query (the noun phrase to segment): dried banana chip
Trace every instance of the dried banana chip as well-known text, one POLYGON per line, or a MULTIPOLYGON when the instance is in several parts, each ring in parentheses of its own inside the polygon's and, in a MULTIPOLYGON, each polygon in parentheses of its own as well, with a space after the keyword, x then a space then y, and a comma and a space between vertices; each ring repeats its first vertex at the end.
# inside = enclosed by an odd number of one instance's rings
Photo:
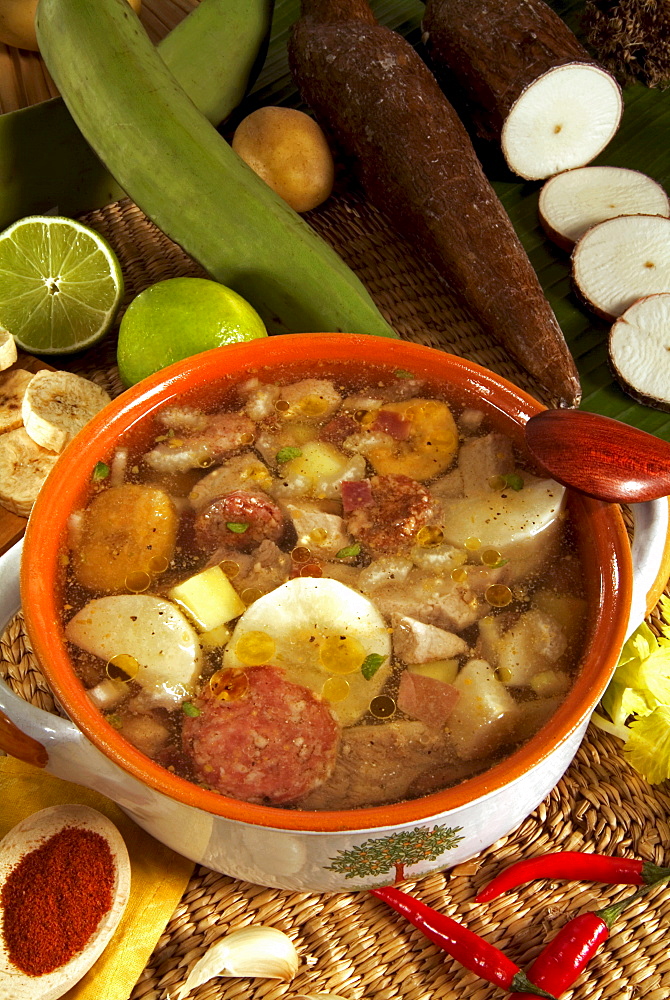
POLYGON ((46 450, 36 444, 22 427, 0 435, 0 504, 18 516, 27 517, 43 484, 58 458, 57 454, 46 450))
POLYGON ((42 370, 35 375, 23 399, 22 410, 23 423, 28 434, 38 445, 51 451, 60 453, 65 446, 88 421, 111 400, 109 395, 101 388, 89 380, 70 372, 42 370))
POLYGON ((14 338, 7 330, 0 328, 0 371, 7 369, 17 361, 17 350, 14 338))
POLYGON ((33 377, 33 373, 20 369, 0 373, 0 434, 23 426, 22 405, 26 390, 33 377))

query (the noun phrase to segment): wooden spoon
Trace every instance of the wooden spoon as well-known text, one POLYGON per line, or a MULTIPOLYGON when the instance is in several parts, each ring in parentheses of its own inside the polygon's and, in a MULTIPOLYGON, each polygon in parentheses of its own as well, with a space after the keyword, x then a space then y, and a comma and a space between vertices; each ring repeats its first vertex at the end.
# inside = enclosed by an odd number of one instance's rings
POLYGON ((615 503, 637 503, 670 495, 670 443, 615 419, 583 411, 570 409, 545 410, 531 417, 525 425, 525 439, 528 450, 542 471, 560 483, 597 499, 615 503))
MULTIPOLYGON (((93 831, 104 837, 109 845, 116 868, 116 877, 111 906, 82 950, 69 961, 50 973, 36 976, 26 974, 10 960, 4 936, 0 934, 0 997, 10 997, 14 1000, 55 1000, 63 995, 90 969, 109 942, 122 916, 128 900, 130 885, 130 863, 124 841, 114 824, 99 812, 85 805, 72 804, 49 807, 33 814, 12 828, 0 843, 0 899, 3 886, 10 873, 25 855, 34 850, 65 827, 75 827, 93 831)), ((3 910, 0 903, 0 928, 3 922, 3 910)))

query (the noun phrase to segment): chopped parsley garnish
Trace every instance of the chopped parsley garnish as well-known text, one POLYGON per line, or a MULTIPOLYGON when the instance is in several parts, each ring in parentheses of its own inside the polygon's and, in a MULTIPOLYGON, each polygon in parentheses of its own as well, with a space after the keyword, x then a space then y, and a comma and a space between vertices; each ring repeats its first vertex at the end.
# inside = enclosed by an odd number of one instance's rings
POLYGON ((358 556, 361 551, 361 547, 359 543, 356 543, 349 546, 344 547, 337 552, 335 557, 342 559, 358 556))
POLYGON ((200 709, 195 706, 192 702, 183 702, 182 705, 182 710, 184 714, 190 717, 198 717, 201 713, 200 709))
POLYGON ((284 463, 292 459, 301 457, 302 451, 299 447, 287 446, 280 449, 275 456, 277 463, 284 463))
POLYGON ((517 473, 504 474, 503 478, 505 485, 516 491, 520 491, 523 488, 524 484, 523 478, 517 473))
POLYGON ((94 467, 92 475, 92 481, 97 482, 103 480, 110 474, 110 467, 105 463, 99 460, 94 467))
POLYGON ((249 523, 227 522, 226 525, 227 529, 234 533, 241 534, 247 531, 249 527, 249 523))
POLYGON ((414 373, 403 369, 397 369, 394 373, 395 377, 401 379, 414 379, 415 377, 414 373))
POLYGON ((376 673, 385 661, 387 657, 381 654, 371 653, 364 660, 361 667, 361 672, 366 680, 370 680, 376 673))

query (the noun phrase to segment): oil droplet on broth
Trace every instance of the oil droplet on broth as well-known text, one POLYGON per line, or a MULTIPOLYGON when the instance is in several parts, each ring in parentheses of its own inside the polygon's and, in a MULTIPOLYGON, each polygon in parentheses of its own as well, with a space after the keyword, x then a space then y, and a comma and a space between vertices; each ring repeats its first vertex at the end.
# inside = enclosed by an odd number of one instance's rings
POLYGON ((417 533, 415 541, 420 547, 434 547, 440 545, 444 539, 444 534, 442 529, 436 525, 425 525, 417 533))
POLYGON ((128 575, 125 581, 125 585, 127 590, 134 593, 140 593, 146 591, 152 583, 151 578, 149 574, 143 571, 138 571, 128 575))
POLYGON ((257 588, 251 587, 243 590, 240 594, 240 598, 247 606, 250 605, 263 596, 263 592, 257 588))
POLYGON ((466 538, 464 544, 465 548, 471 551, 475 551, 481 547, 481 540, 475 536, 471 536, 466 538))
POLYGON ((244 671, 231 668, 222 669, 213 674, 209 682, 210 689, 213 695, 223 701, 233 701, 242 698, 247 692, 249 685, 247 676, 244 671))
POLYGON ((111 658, 106 665, 106 673, 109 678, 113 680, 128 682, 134 678, 139 670, 139 663, 136 658, 129 654, 117 654, 111 658))
POLYGON ((341 702, 348 696, 350 688, 349 683, 344 677, 339 676, 335 676, 328 679, 323 685, 321 694, 324 699, 331 702, 341 702))
POLYGON ((501 562, 501 553, 495 549, 485 549, 481 554, 481 563, 491 568, 495 567, 501 562))
POLYGON ((389 718, 395 714, 396 706, 394 699, 386 695, 381 695, 371 700, 369 708, 372 715, 376 718, 382 719, 389 718))
POLYGON ((320 565, 313 563, 307 563, 301 567, 299 574, 302 577, 313 577, 318 578, 322 577, 323 573, 322 567, 320 565))
POLYGON ((305 563, 310 559, 311 555, 309 548, 302 546, 297 546, 292 550, 291 555, 293 561, 297 563, 305 563))
POLYGON ((219 564, 220 568, 229 579, 233 579, 239 572, 239 564, 234 561, 225 560, 219 564))
POLYGON ((511 603, 513 599, 513 594, 509 587, 503 584, 493 584, 486 589, 484 596, 487 603, 493 607, 504 607, 511 603))
POLYGON ((347 635, 335 635, 326 637, 320 644, 319 651, 319 661, 324 668, 331 673, 341 675, 349 674, 359 670, 365 658, 365 650, 359 641, 347 635))
POLYGON ((464 566, 458 566, 451 571, 450 575, 452 580, 458 583, 462 583, 466 582, 467 578, 467 568, 464 566))
POLYGON ((149 566, 152 573, 161 574, 167 569, 169 564, 167 558, 163 556, 153 556, 150 561, 149 566))
POLYGON ((240 637, 235 647, 235 653, 239 660, 246 665, 263 665, 269 663, 276 654, 276 645, 274 639, 268 633, 261 631, 249 631, 240 637))

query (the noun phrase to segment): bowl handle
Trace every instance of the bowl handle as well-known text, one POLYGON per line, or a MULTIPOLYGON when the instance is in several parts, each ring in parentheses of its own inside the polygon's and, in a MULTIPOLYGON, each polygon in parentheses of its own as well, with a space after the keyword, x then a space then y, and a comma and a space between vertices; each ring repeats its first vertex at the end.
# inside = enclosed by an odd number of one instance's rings
MULTIPOLYGON (((35 706, 15 694, 0 677, 0 750, 25 762, 44 769, 59 777, 72 781, 76 774, 76 783, 110 794, 119 782, 121 772, 90 742, 72 722, 35 706)), ((23 539, 0 556, 0 635, 20 608, 19 571, 23 539)))

